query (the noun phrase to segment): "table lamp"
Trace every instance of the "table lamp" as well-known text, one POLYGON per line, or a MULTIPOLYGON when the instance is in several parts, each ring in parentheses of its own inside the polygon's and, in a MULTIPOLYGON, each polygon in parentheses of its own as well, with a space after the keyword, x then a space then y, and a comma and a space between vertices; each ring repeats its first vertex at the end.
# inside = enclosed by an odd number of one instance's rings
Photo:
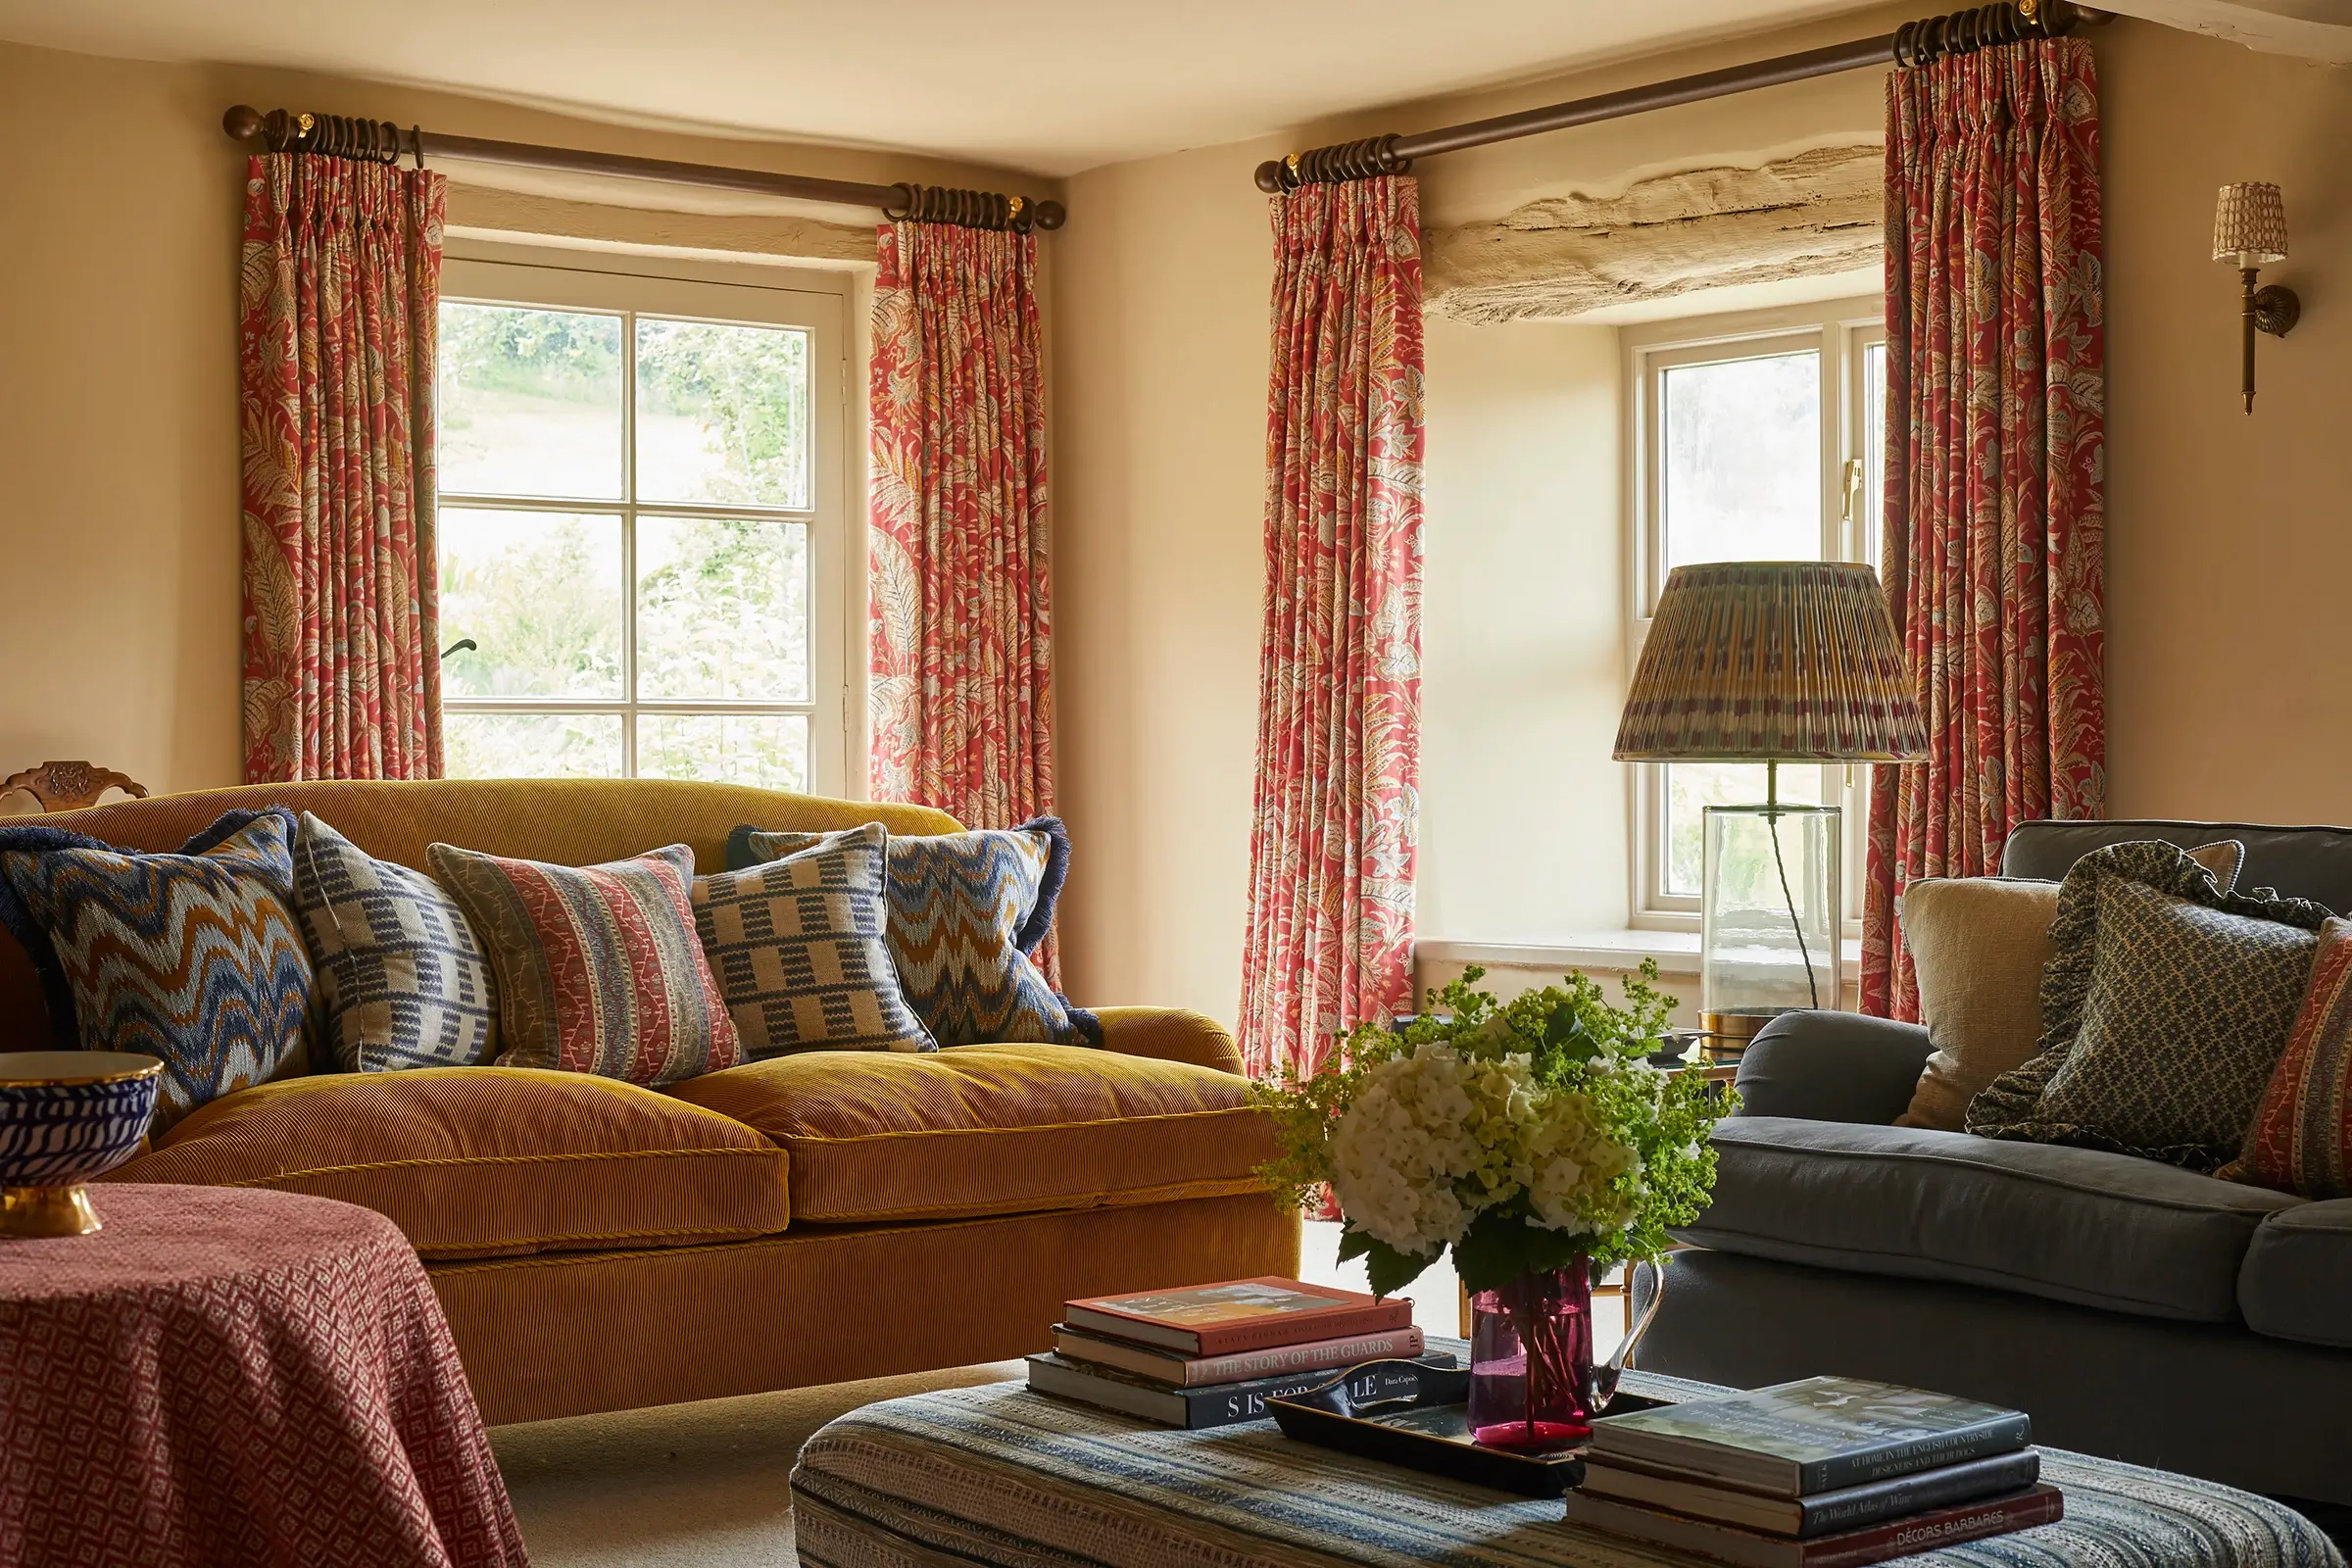
POLYGON ((1762 805, 1705 807, 1701 886, 1701 1023, 1727 1045, 1740 1044, 1782 1011, 1838 1005, 1841 995, 1841 812, 1838 807, 1782 804, 1776 775, 1780 762, 1900 761, 1925 755, 1926 737, 1911 677, 1881 583, 1867 564, 1786 561, 1692 564, 1675 568, 1664 586, 1632 682, 1613 755, 1622 761, 1764 762, 1767 782, 1762 805))

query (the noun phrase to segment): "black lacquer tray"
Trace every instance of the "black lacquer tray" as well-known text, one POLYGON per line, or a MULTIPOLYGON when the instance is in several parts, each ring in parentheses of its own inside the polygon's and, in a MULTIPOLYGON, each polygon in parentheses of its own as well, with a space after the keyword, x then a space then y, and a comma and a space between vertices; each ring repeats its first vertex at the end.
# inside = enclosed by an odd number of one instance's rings
MULTIPOLYGON (((1470 1375, 1467 1367, 1438 1368, 1411 1361, 1393 1360, 1363 1364, 1300 1394, 1265 1401, 1282 1432, 1292 1439, 1485 1487, 1536 1497, 1560 1497, 1584 1481, 1582 1449, 1533 1455, 1478 1446, 1471 1439, 1467 1408, 1470 1375), (1350 1391, 1378 1387, 1396 1388, 1404 1374, 1416 1379, 1416 1391, 1356 1402, 1350 1391), (1377 1383, 1365 1376, 1376 1371, 1383 1376, 1377 1383)), ((1611 1414, 1655 1407, 1670 1402, 1620 1392, 1607 1408, 1611 1414)))

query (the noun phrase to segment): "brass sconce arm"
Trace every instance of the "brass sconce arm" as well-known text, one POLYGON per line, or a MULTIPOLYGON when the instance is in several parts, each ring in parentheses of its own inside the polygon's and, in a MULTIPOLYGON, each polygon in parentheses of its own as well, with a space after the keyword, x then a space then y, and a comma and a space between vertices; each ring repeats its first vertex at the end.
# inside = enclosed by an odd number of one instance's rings
POLYGON ((2256 388, 2255 366, 2257 331, 2283 338, 2300 319, 2300 297, 2287 286, 2277 284, 2258 286, 2258 268, 2241 269, 2243 291, 2242 389, 2244 413, 2252 415, 2256 388))

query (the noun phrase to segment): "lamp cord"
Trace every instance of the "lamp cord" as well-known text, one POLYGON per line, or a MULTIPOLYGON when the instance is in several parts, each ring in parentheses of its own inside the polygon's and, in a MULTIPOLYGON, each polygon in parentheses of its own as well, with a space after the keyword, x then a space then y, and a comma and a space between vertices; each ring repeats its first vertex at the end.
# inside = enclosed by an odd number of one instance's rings
POLYGON ((1767 815, 1768 833, 1773 846, 1776 867, 1806 974, 1812 1009, 1819 1010, 1818 983, 1811 965, 1809 951, 1788 880, 1778 831, 1779 809, 1777 800, 1777 761, 1768 762, 1768 799, 1767 815))

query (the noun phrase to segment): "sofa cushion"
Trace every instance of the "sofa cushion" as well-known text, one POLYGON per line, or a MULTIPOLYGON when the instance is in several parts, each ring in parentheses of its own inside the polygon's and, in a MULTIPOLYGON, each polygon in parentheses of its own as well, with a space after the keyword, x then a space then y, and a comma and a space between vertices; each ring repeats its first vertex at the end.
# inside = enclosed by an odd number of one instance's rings
POLYGON ((2256 1230, 2239 1273, 2239 1303, 2248 1326, 2265 1336, 2352 1349, 2352 1199, 2301 1203, 2272 1215, 2256 1230))
POLYGON ((1940 1131, 1740 1116, 1715 1126, 1719 1172, 1712 1204, 1677 1236, 1710 1249, 1850 1271, 1965 1282, 2117 1311, 2195 1321, 2228 1322, 2237 1318, 2238 1269, 2259 1224, 2301 1200, 2132 1157, 2090 1150, 1996 1141, 1940 1131))
POLYGON ((1248 1104, 1245 1079, 1181 1061, 1142 1059, 1076 1047, 1017 1044, 949 1048, 936 1053, 810 1052, 762 1060, 670 1086, 667 1092, 755 1127, 791 1152, 796 1222, 864 1222, 973 1216, 1138 1203, 1263 1190, 1251 1172, 1276 1155, 1269 1123, 1248 1104))
POLYGON ((786 1154, 759 1132, 719 1115, 615 1080, 555 1070, 478 1066, 414 1068, 395 1073, 326 1075, 264 1085, 217 1102, 171 1128, 153 1151, 112 1172, 112 1180, 257 1187, 332 1198, 375 1209, 392 1219, 427 1258, 484 1257, 554 1250, 655 1247, 735 1240, 784 1231, 789 1221, 786 1154))

